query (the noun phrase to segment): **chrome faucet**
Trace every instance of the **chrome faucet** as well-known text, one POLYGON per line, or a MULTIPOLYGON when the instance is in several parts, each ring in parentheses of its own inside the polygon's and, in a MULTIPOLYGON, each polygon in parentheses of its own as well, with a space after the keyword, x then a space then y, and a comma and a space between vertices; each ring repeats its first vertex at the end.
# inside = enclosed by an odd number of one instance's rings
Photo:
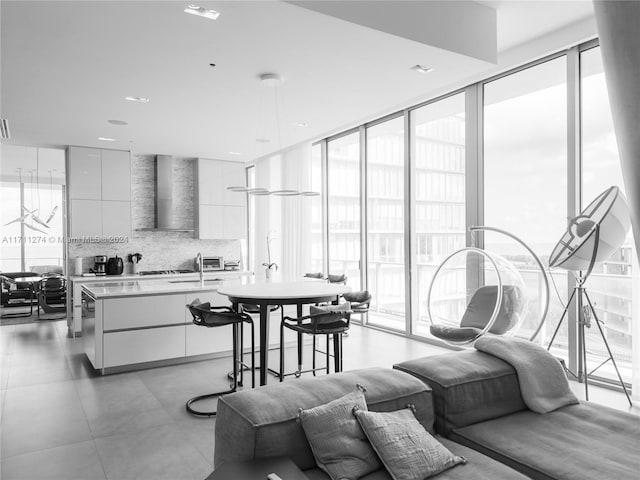
POLYGON ((199 251, 196 256, 196 262, 198 263, 199 273, 200 282, 201 286, 204 286, 204 267, 202 254, 199 251))

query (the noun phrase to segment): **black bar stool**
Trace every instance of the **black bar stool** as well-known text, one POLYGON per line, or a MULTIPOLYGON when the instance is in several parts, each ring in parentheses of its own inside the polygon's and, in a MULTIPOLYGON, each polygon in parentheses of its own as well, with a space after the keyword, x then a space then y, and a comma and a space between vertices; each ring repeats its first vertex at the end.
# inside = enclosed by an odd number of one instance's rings
MULTIPOLYGON (((342 371, 342 334, 348 330, 350 325, 350 316, 352 312, 349 303, 336 306, 310 307, 310 314, 296 318, 285 316, 281 322, 280 335, 280 381, 282 382, 285 376, 294 375, 298 377, 303 373, 312 372, 315 377, 316 371, 325 369, 328 375, 330 368, 330 361, 329 344, 330 336, 333 336, 334 348, 334 369, 336 373, 342 371), (300 334, 308 334, 313 336, 312 368, 307 370, 301 370, 302 360, 300 348, 298 354, 299 369, 291 373, 284 373, 284 331, 285 327, 300 334), (326 353, 326 363, 324 367, 316 368, 316 339, 317 335, 325 335, 327 344, 326 353)), ((302 342, 298 342, 300 347, 302 342)))
POLYGON ((186 306, 192 315, 194 324, 210 328, 231 325, 233 334, 233 380, 229 390, 196 396, 187 401, 186 410, 193 415, 210 417, 216 415, 215 411, 206 412, 193 409, 191 405, 196 402, 204 399, 235 392, 238 386, 243 386, 244 367, 250 368, 252 373, 252 388, 255 388, 255 355, 254 324, 252 319, 248 314, 234 312, 229 306, 211 306, 209 302, 200 304, 198 299, 186 306), (243 362, 243 334, 245 322, 251 324, 251 368, 243 362), (238 342, 240 346, 238 353, 238 342))

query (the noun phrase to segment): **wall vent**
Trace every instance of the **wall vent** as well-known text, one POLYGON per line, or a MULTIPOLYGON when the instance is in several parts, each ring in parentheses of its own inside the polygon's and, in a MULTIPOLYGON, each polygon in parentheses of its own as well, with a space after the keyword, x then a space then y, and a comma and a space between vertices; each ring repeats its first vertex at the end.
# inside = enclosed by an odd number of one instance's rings
POLYGON ((4 119, 0 119, 0 137, 3 139, 10 139, 10 133, 9 129, 8 120, 4 119))

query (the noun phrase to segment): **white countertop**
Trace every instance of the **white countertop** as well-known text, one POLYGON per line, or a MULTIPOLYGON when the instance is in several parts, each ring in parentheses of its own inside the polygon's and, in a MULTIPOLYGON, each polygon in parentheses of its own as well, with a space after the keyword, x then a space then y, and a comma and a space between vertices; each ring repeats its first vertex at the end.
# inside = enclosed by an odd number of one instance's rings
POLYGON ((215 291, 225 283, 234 280, 213 280, 205 281, 203 286, 199 280, 179 279, 122 280, 118 280, 98 282, 93 282, 82 286, 82 290, 90 295, 97 300, 101 299, 174 294, 201 292, 215 291))
MULTIPOLYGON (((193 272, 194 273, 170 274, 146 275, 133 274, 111 275, 104 275, 98 276, 94 275, 86 276, 77 275, 69 276, 68 279, 72 282, 88 283, 89 282, 107 282, 125 280, 152 280, 159 279, 172 280, 177 278, 184 279, 199 280, 199 272, 193 272)), ((205 279, 224 277, 242 276, 253 275, 253 271, 226 270, 222 271, 211 271, 205 272, 205 279)))

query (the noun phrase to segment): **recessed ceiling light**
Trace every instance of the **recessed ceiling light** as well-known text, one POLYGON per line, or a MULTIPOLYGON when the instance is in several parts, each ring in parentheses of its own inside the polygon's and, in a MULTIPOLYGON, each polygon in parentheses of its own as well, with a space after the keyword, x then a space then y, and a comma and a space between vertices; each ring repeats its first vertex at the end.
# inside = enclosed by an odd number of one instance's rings
POLYGON ((231 155, 237 156, 241 155, 241 152, 231 151, 229 151, 228 154, 231 155))
POLYGON ((121 126, 128 125, 128 122, 122 120, 118 120, 112 119, 107 121, 109 122, 108 123, 121 126))
POLYGON ((144 97, 132 96, 128 96, 124 98, 126 100, 134 102, 143 103, 147 103, 150 101, 149 98, 144 97))
POLYGON ((429 73, 433 71, 433 68, 418 64, 412 66, 411 69, 419 73, 426 74, 424 73, 429 73))
POLYGON ((98 140, 102 141, 113 142, 116 140, 114 138, 106 137, 98 137, 98 140))
POLYGON ((294 125, 298 127, 305 128, 309 125, 305 122, 296 122, 294 125))
POLYGON ((269 143, 270 141, 269 139, 263 138, 257 138, 255 141, 258 143, 269 143))
POLYGON ((186 13, 187 13, 199 16, 210 19, 215 20, 220 16, 220 13, 214 10, 206 9, 202 7, 192 4, 188 4, 184 11, 186 13))

